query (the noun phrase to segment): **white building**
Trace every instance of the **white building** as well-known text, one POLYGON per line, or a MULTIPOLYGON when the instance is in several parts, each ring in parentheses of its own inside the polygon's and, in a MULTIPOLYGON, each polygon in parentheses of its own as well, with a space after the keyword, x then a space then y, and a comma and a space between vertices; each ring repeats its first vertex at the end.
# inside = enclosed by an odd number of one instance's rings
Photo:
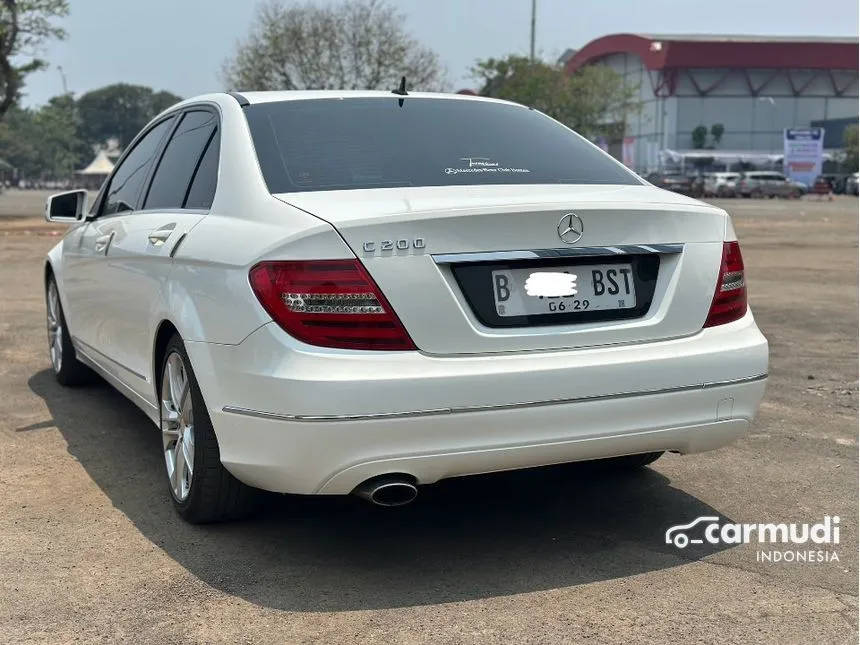
MULTIPOLYGON (((610 152, 639 172, 656 169, 660 149, 681 152, 694 148, 693 131, 702 125, 710 131, 713 125, 721 124, 725 130, 715 149, 726 152, 782 154, 784 128, 809 127, 814 121, 828 129, 828 142, 840 141, 846 118, 858 122, 858 38, 776 38, 753 36, 685 36, 618 34, 598 38, 576 51, 569 50, 562 59, 570 74, 586 65, 607 65, 622 74, 628 86, 637 87, 643 110, 631 117, 625 127, 627 144, 619 141, 610 142, 610 152)), ((709 135, 707 145, 713 145, 709 135)))

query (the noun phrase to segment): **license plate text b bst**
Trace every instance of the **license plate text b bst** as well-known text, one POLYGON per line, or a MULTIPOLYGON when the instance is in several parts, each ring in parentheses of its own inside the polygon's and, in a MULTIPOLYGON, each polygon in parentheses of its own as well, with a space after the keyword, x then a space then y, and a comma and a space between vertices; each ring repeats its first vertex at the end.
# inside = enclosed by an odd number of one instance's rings
POLYGON ((546 269, 508 269, 492 271, 492 286, 496 313, 503 317, 571 313, 583 311, 632 309, 636 306, 635 283, 631 264, 603 264, 553 267, 546 269))

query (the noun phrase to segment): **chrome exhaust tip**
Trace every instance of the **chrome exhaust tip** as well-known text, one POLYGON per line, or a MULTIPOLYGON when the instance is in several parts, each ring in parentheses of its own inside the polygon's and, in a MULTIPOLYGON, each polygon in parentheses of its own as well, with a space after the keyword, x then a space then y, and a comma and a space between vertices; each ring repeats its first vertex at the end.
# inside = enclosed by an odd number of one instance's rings
POLYGON ((379 506, 393 507, 409 504, 417 497, 418 491, 416 486, 407 478, 400 476, 381 476, 368 480, 361 484, 355 489, 354 494, 379 506))

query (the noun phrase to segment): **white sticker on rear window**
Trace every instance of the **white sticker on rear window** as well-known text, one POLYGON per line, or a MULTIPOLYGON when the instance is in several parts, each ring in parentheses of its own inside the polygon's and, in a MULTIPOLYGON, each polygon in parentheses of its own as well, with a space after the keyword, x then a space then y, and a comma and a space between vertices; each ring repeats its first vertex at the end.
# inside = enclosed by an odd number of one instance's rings
POLYGON ((449 167, 444 169, 444 173, 450 175, 465 173, 530 173, 529 169, 510 167, 483 167, 457 168, 449 167))
POLYGON ((445 168, 444 173, 450 175, 465 173, 527 173, 531 171, 524 168, 501 166, 501 164, 486 157, 467 157, 459 159, 462 163, 462 167, 451 167, 445 168))

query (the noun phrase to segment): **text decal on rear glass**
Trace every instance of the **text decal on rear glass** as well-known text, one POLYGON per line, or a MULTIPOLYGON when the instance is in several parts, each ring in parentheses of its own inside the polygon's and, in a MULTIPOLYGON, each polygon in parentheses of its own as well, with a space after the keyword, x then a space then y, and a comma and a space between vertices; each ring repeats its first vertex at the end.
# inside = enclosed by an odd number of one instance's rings
POLYGON ((503 166, 499 163, 485 157, 466 157, 460 159, 461 164, 460 167, 448 167, 444 169, 444 173, 450 175, 465 173, 529 173, 530 169, 503 166))

